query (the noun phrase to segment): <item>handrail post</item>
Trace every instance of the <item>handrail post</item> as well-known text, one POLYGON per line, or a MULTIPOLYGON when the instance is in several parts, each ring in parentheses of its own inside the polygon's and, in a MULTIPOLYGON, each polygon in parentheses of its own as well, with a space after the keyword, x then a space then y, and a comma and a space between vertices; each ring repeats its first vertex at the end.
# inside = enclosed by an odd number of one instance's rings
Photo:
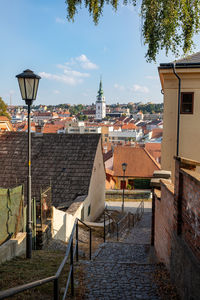
POLYGON ((91 261, 92 253, 92 231, 90 227, 90 259, 91 261))
POLYGON ((105 222, 105 211, 104 213, 104 244, 106 241, 106 235, 105 222))
POLYGON ((72 269, 71 274, 71 295, 74 296, 74 273, 73 258, 73 238, 72 240, 70 250, 70 264, 72 269))
POLYGON ((54 300, 58 300, 59 298, 59 291, 58 278, 57 278, 55 279, 54 280, 54 300))
POLYGON ((78 252, 78 221, 77 219, 76 228, 76 259, 77 263, 79 258, 78 257, 79 250, 78 252))

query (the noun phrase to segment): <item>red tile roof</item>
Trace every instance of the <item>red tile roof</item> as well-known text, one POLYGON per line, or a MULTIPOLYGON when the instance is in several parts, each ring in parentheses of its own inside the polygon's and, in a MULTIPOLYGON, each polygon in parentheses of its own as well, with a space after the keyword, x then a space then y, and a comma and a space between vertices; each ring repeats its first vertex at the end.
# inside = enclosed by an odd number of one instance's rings
POLYGON ((155 160, 160 162, 161 160, 161 143, 146 143, 145 145, 145 149, 153 156, 155 160))
POLYGON ((126 124, 122 126, 122 129, 127 130, 137 130, 138 128, 135 124, 131 123, 127 124, 126 124))
POLYGON ((144 148, 126 147, 120 146, 114 148, 114 160, 113 164, 114 176, 123 176, 122 165, 123 162, 127 163, 127 167, 126 171, 125 176, 132 177, 140 177, 138 178, 152 177, 155 170, 159 170, 160 166, 150 154, 144 148))
POLYGON ((161 128, 156 128, 152 130, 152 139, 155 138, 153 139, 161 137, 163 133, 163 129, 161 128))
POLYGON ((9 119, 5 116, 0 116, 0 121, 9 121, 9 119))

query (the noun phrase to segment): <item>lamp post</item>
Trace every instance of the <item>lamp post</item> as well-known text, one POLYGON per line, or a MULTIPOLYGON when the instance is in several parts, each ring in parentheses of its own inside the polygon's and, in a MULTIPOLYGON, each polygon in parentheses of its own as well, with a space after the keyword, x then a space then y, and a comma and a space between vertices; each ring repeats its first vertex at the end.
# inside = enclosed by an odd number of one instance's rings
POLYGON ((124 212, 124 196, 125 182, 125 172, 127 167, 127 163, 122 163, 123 177, 123 191, 122 206, 122 212, 124 212))
POLYGON ((19 85, 22 99, 26 101, 25 102, 28 107, 28 158, 27 163, 28 167, 27 184, 27 210, 26 239, 26 258, 31 258, 32 254, 32 234, 31 213, 31 131, 30 112, 31 106, 34 100, 36 99, 39 82, 39 81, 41 77, 35 74, 31 70, 27 69, 22 73, 16 76, 18 80, 19 85))

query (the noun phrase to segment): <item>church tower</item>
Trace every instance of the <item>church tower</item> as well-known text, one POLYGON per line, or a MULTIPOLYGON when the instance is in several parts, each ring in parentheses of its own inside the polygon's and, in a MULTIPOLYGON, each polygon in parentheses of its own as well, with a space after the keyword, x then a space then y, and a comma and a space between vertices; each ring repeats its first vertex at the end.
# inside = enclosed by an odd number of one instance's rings
POLYGON ((96 102, 96 120, 101 120, 106 117, 106 108, 105 97, 103 96, 102 81, 103 80, 100 80, 99 89, 96 102))

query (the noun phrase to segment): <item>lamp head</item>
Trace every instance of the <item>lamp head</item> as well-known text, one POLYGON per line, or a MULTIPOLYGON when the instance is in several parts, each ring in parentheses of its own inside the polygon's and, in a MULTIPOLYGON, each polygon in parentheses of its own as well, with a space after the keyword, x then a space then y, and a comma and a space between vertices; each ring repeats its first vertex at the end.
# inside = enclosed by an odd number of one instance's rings
POLYGON ((39 81, 41 78, 41 77, 35 74, 34 73, 34 72, 28 69, 23 72, 23 73, 16 75, 19 85, 22 99, 25 100, 25 101, 27 105, 31 105, 34 100, 36 99, 39 82, 39 81))
POLYGON ((122 163, 122 169, 125 173, 127 167, 127 163, 122 163))

